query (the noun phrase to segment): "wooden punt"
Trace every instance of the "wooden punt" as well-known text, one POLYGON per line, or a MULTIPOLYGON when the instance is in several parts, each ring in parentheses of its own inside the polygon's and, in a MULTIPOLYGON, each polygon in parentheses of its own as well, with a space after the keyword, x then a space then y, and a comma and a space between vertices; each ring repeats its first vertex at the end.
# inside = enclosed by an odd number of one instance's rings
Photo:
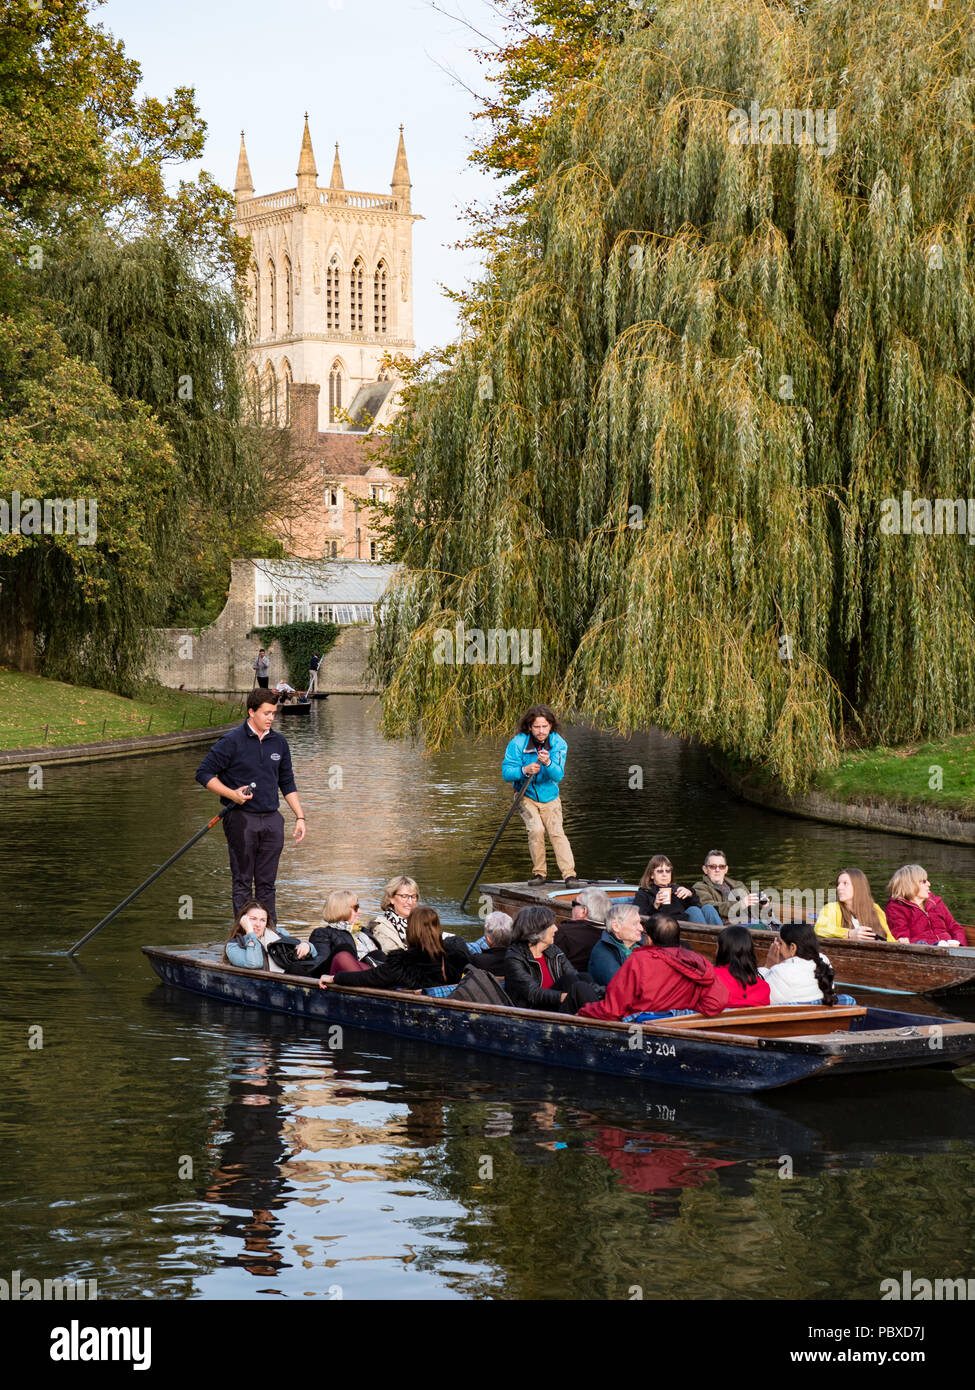
POLYGON ((283 703, 279 704, 277 708, 278 714, 285 715, 308 715, 311 708, 311 702, 298 702, 289 704, 283 703))
POLYGON ((223 962, 221 945, 207 948, 142 948, 157 973, 165 983, 211 998, 333 1024, 352 1026, 504 1057, 682 1087, 749 1092, 784 1086, 813 1077, 931 1066, 954 1068, 975 1058, 975 1026, 956 1020, 934 1021, 925 1016, 872 1008, 772 1008, 729 1011, 715 1018, 692 1015, 637 1026, 502 1006, 470 1003, 406 992, 332 986, 322 991, 315 980, 233 967, 223 962))
MULTIPOLYGON (((969 947, 952 949, 885 942, 860 942, 837 938, 824 938, 821 946, 833 965, 837 981, 863 988, 877 988, 921 995, 940 995, 975 991, 975 928, 965 926, 969 947)), ((525 905, 540 904, 550 907, 561 921, 571 918, 571 903, 578 891, 546 884, 510 883, 481 883, 478 888, 492 900, 493 908, 514 915, 525 905)), ((681 920, 681 942, 710 959, 715 957, 719 927, 681 920)), ((588 881, 586 886, 604 891, 611 899, 632 900, 638 885, 612 881, 588 881)), ((771 937, 767 929, 755 928, 751 932, 759 965, 763 965, 771 937)))

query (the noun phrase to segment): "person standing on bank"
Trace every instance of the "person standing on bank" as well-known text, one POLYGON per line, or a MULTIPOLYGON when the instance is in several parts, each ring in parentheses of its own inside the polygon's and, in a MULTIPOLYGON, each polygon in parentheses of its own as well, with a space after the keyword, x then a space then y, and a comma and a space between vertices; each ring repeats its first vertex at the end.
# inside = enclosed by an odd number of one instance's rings
POLYGON ((243 724, 232 729, 215 743, 196 772, 196 780, 226 805, 235 803, 237 808, 223 818, 232 878, 233 909, 236 915, 243 903, 252 897, 266 907, 271 923, 276 925, 275 880, 284 841, 284 820, 278 808, 281 794, 296 817, 294 840, 299 845, 306 834, 306 823, 297 792, 288 741, 273 728, 278 703, 264 690, 257 688, 247 696, 248 717, 243 724), (248 786, 251 782, 257 784, 253 794, 248 786))
POLYGON ((546 705, 537 705, 530 708, 520 720, 518 734, 507 744, 502 767, 502 778, 519 789, 526 779, 534 774, 534 779, 517 807, 526 825, 534 875, 528 882, 538 885, 547 881, 545 834, 549 837, 566 887, 573 889, 584 886, 576 876, 572 851, 563 829, 559 785, 564 775, 567 744, 558 732, 558 723, 554 711, 546 705))
POLYGON ((261 648, 257 657, 252 664, 255 674, 257 687, 267 689, 269 685, 269 661, 266 655, 265 649, 261 648))

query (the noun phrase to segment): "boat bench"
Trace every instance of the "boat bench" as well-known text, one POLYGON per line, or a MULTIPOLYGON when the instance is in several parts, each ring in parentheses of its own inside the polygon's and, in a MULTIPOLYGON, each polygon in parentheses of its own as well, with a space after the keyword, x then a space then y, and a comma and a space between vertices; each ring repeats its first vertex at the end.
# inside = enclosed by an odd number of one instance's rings
POLYGON ((649 1028, 685 1029, 777 1037, 789 1037, 838 1031, 848 1031, 853 1020, 867 1015, 867 1008, 859 1006, 796 1006, 766 1007, 732 1010, 710 1017, 699 1014, 658 1020, 642 1025, 649 1028))

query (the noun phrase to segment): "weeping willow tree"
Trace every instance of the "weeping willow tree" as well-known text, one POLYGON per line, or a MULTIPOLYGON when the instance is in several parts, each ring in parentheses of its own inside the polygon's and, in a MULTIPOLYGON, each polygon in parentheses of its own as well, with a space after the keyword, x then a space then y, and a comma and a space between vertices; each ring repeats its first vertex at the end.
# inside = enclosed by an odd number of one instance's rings
POLYGON ((975 714, 975 584, 967 536, 884 533, 884 499, 975 497, 975 300, 971 264, 975 194, 975 14, 959 5, 812 3, 798 7, 663 0, 650 25, 633 29, 547 122, 536 192, 517 232, 490 263, 460 345, 410 385, 391 451, 406 479, 391 533, 407 569, 387 608, 376 651, 389 733, 417 730, 435 747, 460 729, 501 730, 528 701, 543 698, 621 732, 651 724, 704 741, 797 787, 834 759, 846 732, 888 742, 943 735, 975 714), (493 629, 541 630, 541 670, 485 661, 475 633, 493 629), (462 636, 463 655, 443 644, 444 629, 462 636))

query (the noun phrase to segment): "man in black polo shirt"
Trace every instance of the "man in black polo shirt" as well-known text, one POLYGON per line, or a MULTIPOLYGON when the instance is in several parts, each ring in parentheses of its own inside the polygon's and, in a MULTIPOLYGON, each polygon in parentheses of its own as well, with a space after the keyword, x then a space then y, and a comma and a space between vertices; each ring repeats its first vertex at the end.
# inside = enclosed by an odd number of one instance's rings
POLYGON ((228 845, 235 915, 245 901, 253 896, 267 908, 270 920, 276 923, 275 880, 284 841, 284 820, 278 808, 280 792, 296 817, 294 836, 296 845, 304 839, 306 824, 298 797, 288 741, 272 727, 277 710, 276 700, 264 689, 254 689, 247 698, 248 719, 216 741, 196 773, 196 781, 219 796, 224 806, 234 802, 239 809, 229 812, 222 821, 228 845), (253 794, 249 788, 250 782, 257 783, 253 794))

